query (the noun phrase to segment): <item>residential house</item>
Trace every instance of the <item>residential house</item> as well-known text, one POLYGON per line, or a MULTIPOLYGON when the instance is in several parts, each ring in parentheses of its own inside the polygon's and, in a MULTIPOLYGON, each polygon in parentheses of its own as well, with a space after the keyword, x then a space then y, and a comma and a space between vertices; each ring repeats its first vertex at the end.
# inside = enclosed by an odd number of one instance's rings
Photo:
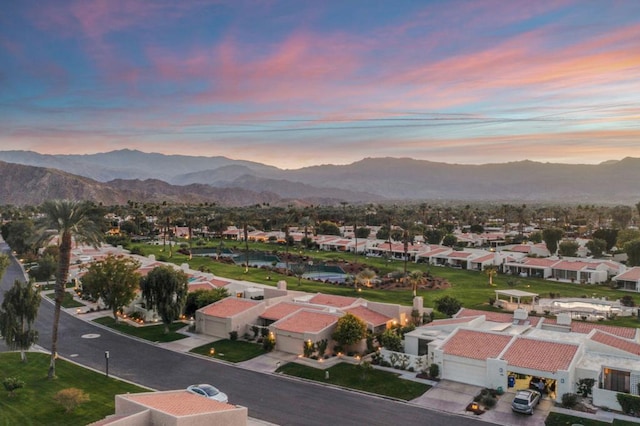
POLYGON ((615 276, 613 279, 616 282, 619 289, 636 292, 640 292, 640 267, 633 267, 615 276))

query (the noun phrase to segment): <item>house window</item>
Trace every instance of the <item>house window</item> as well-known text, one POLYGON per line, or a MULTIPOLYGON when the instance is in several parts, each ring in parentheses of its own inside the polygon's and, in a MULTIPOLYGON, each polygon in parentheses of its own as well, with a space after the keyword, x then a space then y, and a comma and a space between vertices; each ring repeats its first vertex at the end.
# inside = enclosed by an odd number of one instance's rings
POLYGON ((630 372, 626 371, 616 370, 608 368, 604 368, 603 387, 604 389, 612 391, 626 393, 630 393, 630 372))

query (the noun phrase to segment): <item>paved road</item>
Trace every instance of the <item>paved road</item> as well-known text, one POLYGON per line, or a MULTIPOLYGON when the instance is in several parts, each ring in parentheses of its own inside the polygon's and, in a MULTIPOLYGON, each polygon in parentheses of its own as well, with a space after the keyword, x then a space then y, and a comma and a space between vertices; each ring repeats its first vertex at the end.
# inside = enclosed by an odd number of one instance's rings
MULTIPOLYGON (((281 376, 252 371, 234 366, 164 349, 154 345, 116 334, 63 312, 61 316, 59 336, 59 355, 104 373, 106 366, 105 351, 110 351, 109 374, 158 390, 181 389, 192 383, 209 382, 216 384, 228 394, 231 403, 249 407, 249 416, 281 425, 293 425, 324 426, 328 424, 354 425, 425 424, 442 424, 460 426, 487 424, 478 420, 429 410, 410 404, 287 378, 281 376)), ((43 300, 36 325, 40 334, 39 344, 46 348, 50 345, 53 304, 43 300)), ((13 261, 2 280, 0 287, 4 290, 10 287, 16 278, 23 278, 19 264, 13 261)), ((6 243, 0 243, 0 249, 7 251, 6 243)), ((5 350, 4 345, 0 344, 0 349, 5 350)))

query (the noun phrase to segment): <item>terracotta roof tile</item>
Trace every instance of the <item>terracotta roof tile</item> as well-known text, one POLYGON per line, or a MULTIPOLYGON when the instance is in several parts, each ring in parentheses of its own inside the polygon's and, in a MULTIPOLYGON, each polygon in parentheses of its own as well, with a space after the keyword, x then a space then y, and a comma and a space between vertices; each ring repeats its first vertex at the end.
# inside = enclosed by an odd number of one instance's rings
POLYGON ((245 299, 235 298, 237 297, 228 297, 217 302, 202 309, 201 312, 207 315, 222 318, 229 318, 256 306, 262 302, 245 299))
POLYGON ((383 325, 394 319, 392 318, 372 310, 364 306, 357 306, 357 307, 346 309, 347 312, 350 313, 375 327, 383 325))
POLYGON ((640 281, 640 267, 634 267, 630 269, 615 277, 616 280, 629 281, 640 281))
POLYGON ((305 308, 302 305, 288 302, 280 302, 266 309, 259 317, 269 320, 277 321, 299 310, 305 308))
POLYGON ((298 333, 311 332, 318 332, 323 330, 337 322, 339 316, 332 314, 309 310, 301 310, 282 320, 275 323, 275 327, 280 330, 298 333))
POLYGON ((591 340, 600 343, 616 348, 635 355, 640 357, 640 344, 633 342, 608 334, 601 331, 597 331, 591 336, 591 340))
MULTIPOLYGON (((575 321, 571 321, 571 331, 577 333, 588 334, 594 329, 603 331, 616 336, 629 339, 634 339, 636 335, 637 329, 630 327, 623 327, 594 323, 575 321)), ((557 325, 557 319, 545 319, 544 323, 546 324, 557 325)))
POLYGON ((319 293, 310 299, 309 303, 327 306, 340 308, 344 308, 352 305, 359 299, 351 297, 334 295, 324 294, 319 293))
POLYGON ((453 258, 467 258, 473 254, 469 252, 453 251, 448 256, 448 257, 453 258))
POLYGON ((495 253, 490 253, 488 254, 472 260, 471 262, 476 263, 482 263, 495 258, 495 253))
POLYGON ((483 332, 471 330, 460 329, 444 344, 442 348, 445 354, 474 359, 484 360, 488 358, 496 358, 500 354, 513 338, 513 336, 509 335, 483 332))
POLYGON ((522 263, 523 264, 528 266, 547 267, 551 267, 559 261, 557 259, 537 258, 525 258, 522 263))
POLYGON ((188 292, 194 292, 198 290, 212 290, 214 287, 210 284, 207 282, 200 282, 196 283, 190 284, 188 286, 188 292))
MULTIPOLYGON (((463 308, 458 314, 455 318, 467 317, 471 316, 476 317, 480 315, 485 315, 487 321, 507 323, 513 323, 513 314, 509 313, 497 312, 486 311, 471 309, 463 308)), ((531 316, 527 318, 531 325, 535 327, 541 319, 540 317, 533 317, 531 316)))
POLYGON ((176 416, 185 416, 189 415, 223 411, 235 409, 235 406, 210 399, 184 391, 174 391, 172 392, 159 392, 136 394, 131 394, 121 395, 125 398, 151 408, 176 416))
POLYGON ((577 353, 578 349, 577 345, 566 344, 518 337, 509 347, 502 357, 509 365, 518 367, 550 372, 556 372, 559 370, 567 370, 577 353))
POLYGON ((592 266, 588 263, 579 261, 561 261, 553 266, 553 269, 567 270, 572 271, 579 271, 592 266))

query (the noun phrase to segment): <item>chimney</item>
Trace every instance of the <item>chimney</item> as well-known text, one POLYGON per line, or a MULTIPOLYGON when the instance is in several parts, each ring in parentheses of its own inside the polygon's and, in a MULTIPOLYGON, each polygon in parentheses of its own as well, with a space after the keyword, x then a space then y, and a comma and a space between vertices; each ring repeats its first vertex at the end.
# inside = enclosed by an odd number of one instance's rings
POLYGON ((279 282, 278 280, 277 286, 278 290, 286 291, 287 289, 287 282, 284 280, 280 280, 279 282))
POLYGON ((514 320, 526 320, 528 317, 528 311, 525 309, 519 308, 514 311, 513 316, 514 320))
POLYGON ((421 316, 424 312, 423 297, 419 296, 417 296, 413 298, 413 303, 412 307, 413 309, 418 311, 421 316))

